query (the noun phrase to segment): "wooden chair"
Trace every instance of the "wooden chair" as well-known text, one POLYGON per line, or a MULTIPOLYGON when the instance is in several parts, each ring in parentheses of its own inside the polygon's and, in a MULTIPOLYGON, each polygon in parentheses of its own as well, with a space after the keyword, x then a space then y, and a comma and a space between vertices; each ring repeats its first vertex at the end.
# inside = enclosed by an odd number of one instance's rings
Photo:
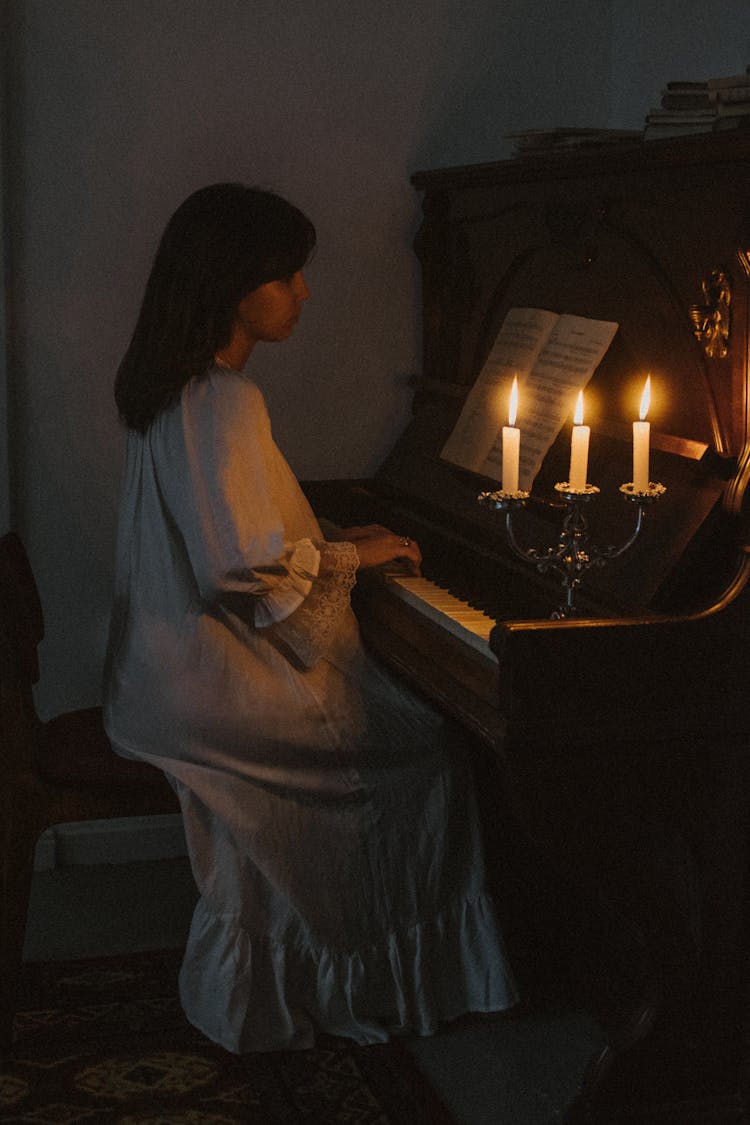
POLYGON ((146 764, 120 758, 112 750, 103 728, 101 708, 91 708, 64 713, 42 723, 34 707, 33 686, 40 678, 37 649, 44 633, 44 618, 36 583, 25 549, 17 534, 7 533, 0 541, 0 1052, 10 1049, 36 842, 40 834, 50 826, 66 822, 179 812, 178 800, 161 772, 146 764))

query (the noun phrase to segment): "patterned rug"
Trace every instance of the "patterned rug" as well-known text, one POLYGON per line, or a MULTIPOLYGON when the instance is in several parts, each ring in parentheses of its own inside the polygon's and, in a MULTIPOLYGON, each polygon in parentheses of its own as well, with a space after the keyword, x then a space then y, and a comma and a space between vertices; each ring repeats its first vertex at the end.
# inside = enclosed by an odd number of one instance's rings
POLYGON ((456 1125, 399 1044, 361 1048, 340 1039, 322 1038, 313 1050, 233 1056, 204 1039, 183 1017, 176 994, 179 952, 160 952, 82 961, 32 963, 24 967, 12 1058, 0 1059, 0 1121, 17 1125, 363 1125, 456 1125))

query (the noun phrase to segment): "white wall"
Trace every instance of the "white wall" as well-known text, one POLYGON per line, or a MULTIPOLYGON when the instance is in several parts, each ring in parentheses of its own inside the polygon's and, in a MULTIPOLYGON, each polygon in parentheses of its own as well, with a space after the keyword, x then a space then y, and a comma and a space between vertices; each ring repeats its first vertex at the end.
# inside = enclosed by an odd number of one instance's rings
POLYGON ((171 210, 195 187, 227 177, 274 187, 302 206, 317 224, 320 245, 308 277, 314 294, 292 341, 253 355, 252 370, 266 391, 277 437, 299 476, 366 475, 376 466, 408 417, 409 377, 419 366, 418 272, 410 244, 419 221, 419 203, 408 178, 418 168, 494 160, 510 154, 504 133, 560 125, 639 126, 666 79, 744 69, 737 52, 749 37, 746 4, 728 0, 729 13, 710 20, 702 4, 619 0, 555 0, 545 5, 518 0, 314 0, 16 0, 4 0, 18 40, 12 64, 11 316, 17 342, 9 371, 16 524, 27 543, 40 585, 48 623, 41 713, 97 701, 110 593, 113 542, 122 442, 110 394, 114 371, 128 339, 156 240, 171 210))

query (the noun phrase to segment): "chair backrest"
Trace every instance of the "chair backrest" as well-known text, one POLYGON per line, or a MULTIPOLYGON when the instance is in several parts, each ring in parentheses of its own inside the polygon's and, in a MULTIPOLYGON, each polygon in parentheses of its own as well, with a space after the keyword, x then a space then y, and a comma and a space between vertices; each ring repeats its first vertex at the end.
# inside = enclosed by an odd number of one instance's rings
POLYGON ((0 659, 4 676, 11 675, 30 684, 37 683, 39 678, 38 646, 44 635, 44 623, 43 612, 35 579, 25 548, 19 537, 11 532, 0 537, 0 659))

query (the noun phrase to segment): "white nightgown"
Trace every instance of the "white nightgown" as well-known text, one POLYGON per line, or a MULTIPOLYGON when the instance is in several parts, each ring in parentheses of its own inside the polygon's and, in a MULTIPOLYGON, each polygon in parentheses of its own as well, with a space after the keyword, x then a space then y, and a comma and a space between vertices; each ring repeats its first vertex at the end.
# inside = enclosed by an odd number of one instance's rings
POLYGON ((349 601, 358 559, 352 543, 327 543, 293 474, 275 445, 262 394, 246 375, 214 367, 185 388, 178 403, 158 416, 145 435, 129 432, 118 535, 115 593, 105 684, 105 722, 116 752, 149 761, 165 771, 180 799, 192 869, 200 891, 180 975, 180 995, 187 1017, 210 1038, 232 1052, 312 1046, 316 1029, 373 1044, 396 1034, 431 1034, 439 1023, 470 1011, 496 1011, 514 1004, 515 992, 485 881, 471 775, 446 745, 449 737, 441 717, 369 659, 361 647, 349 601))

